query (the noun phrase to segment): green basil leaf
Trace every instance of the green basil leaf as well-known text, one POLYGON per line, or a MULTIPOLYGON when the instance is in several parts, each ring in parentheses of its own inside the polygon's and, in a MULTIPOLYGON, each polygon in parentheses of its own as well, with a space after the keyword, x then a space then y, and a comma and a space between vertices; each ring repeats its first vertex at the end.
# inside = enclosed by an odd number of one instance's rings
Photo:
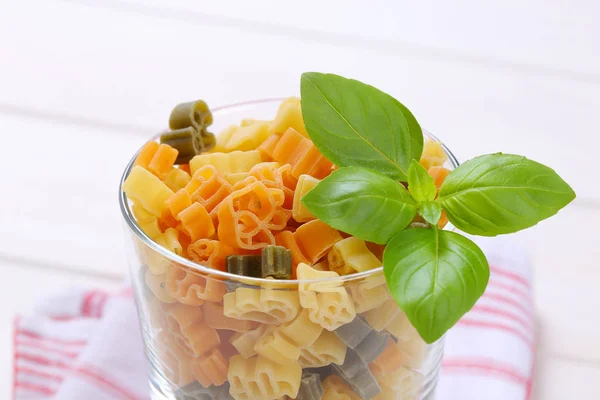
POLYGON ((408 188, 413 198, 419 202, 433 201, 436 197, 437 191, 433 178, 428 173, 426 169, 416 160, 412 160, 408 172, 408 188))
POLYGON ((420 126, 409 110, 391 96, 367 84, 335 75, 311 72, 302 74, 301 83, 301 105, 304 122, 309 135, 322 154, 338 166, 360 166, 374 170, 397 180, 406 181, 407 171, 411 160, 420 158, 423 146, 423 135, 420 126))
POLYGON ((429 343, 436 341, 466 313, 471 309, 484 292, 489 279, 489 266, 483 253, 476 244, 460 234, 453 232, 436 229, 408 229, 396 235, 386 246, 383 257, 384 272, 389 289, 394 298, 423 339, 429 343))
POLYGON ((522 156, 498 153, 477 157, 464 163, 449 174, 442 186, 438 197, 450 222, 463 231, 474 235, 491 236, 515 232, 530 227, 555 214, 575 198, 575 193, 567 183, 552 169, 522 156))
POLYGON ((320 182, 302 198, 303 204, 319 219, 331 226, 361 239, 381 244, 387 243, 393 235, 405 228, 412 220, 416 214, 416 204, 404 186, 390 178, 369 170, 357 167, 342 167, 320 182))
POLYGON ((440 204, 437 202, 428 201, 430 202, 423 203, 419 208, 419 213, 426 221, 432 225, 436 225, 440 219, 442 214, 442 209, 440 204))

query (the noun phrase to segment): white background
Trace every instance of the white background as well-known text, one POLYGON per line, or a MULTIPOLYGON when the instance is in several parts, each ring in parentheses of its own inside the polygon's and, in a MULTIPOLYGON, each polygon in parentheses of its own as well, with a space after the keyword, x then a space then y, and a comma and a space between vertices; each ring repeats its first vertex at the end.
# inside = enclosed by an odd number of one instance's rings
POLYGON ((600 194, 598 174, 600 91, 600 3, 592 0, 415 1, 305 0, 300 2, 274 1, 127 0, 85 1, 0 0, 0 273, 0 398, 9 398, 11 367, 11 323, 14 315, 31 309, 34 298, 74 284, 116 288, 126 272, 117 194, 118 179, 128 159, 148 136, 164 126, 171 106, 181 101, 202 97, 214 106, 245 100, 298 94, 300 72, 311 70, 333 72, 360 79, 386 90, 407 105, 426 128, 442 138, 462 160, 482 153, 499 151, 521 153, 552 166, 575 188, 579 198, 556 217, 513 237, 529 249, 535 267, 535 288, 540 342, 534 390, 536 399, 600 399, 600 194))

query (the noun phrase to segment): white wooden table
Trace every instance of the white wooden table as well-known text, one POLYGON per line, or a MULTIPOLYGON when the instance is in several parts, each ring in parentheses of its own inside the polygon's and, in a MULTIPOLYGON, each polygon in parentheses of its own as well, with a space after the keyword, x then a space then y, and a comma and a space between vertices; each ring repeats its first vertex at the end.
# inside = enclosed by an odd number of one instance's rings
POLYGON ((334 72, 364 80, 388 91, 409 106, 427 128, 442 138, 462 160, 486 152, 499 151, 521 153, 552 166, 575 188, 579 198, 556 217, 514 237, 530 250, 535 270, 535 295, 540 328, 540 343, 534 392, 537 399, 600 399, 600 290, 600 233, 600 184, 591 171, 597 167, 600 142, 597 126, 600 107, 600 3, 590 0, 419 1, 306 0, 294 3, 278 1, 116 0, 101 1, 5 0, 0 3, 0 163, 3 178, 0 193, 0 266, 2 274, 0 385, 0 399, 9 397, 11 377, 10 325, 15 314, 29 311, 35 297, 75 284, 115 288, 126 273, 121 225, 116 196, 119 175, 134 150, 151 134, 166 124, 167 111, 179 101, 201 97, 216 105, 251 99, 298 94, 300 72, 311 70, 334 72))

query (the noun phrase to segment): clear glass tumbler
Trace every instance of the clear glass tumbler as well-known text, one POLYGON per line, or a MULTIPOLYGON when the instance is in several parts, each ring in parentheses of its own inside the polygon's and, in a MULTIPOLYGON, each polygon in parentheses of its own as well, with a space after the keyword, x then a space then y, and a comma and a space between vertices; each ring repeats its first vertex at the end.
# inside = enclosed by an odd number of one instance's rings
MULTIPOLYGON (((149 238, 137 224, 125 194, 120 190, 120 205, 126 225, 127 254, 148 364, 151 397, 156 400, 195 399, 273 400, 283 398, 314 399, 392 399, 433 400, 443 351, 443 339, 429 346, 422 340, 392 298, 386 286, 382 267, 361 273, 333 278, 310 280, 275 280, 243 277, 212 269, 172 253, 149 238)), ((215 131, 246 118, 269 119, 275 115, 280 99, 247 102, 213 109, 215 131)), ((447 167, 454 168, 459 164, 446 148, 449 159, 447 167)), ((123 182, 132 168, 134 157, 124 172, 123 182)), ((374 253, 381 252, 382 248, 373 248, 374 253)))

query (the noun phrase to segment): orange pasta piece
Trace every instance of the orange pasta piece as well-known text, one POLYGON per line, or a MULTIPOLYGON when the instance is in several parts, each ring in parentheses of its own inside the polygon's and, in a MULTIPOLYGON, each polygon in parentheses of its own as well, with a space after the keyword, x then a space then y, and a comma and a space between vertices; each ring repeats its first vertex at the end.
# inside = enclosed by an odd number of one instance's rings
POLYGON ((205 356, 199 357, 192 362, 192 372, 197 381, 205 388, 212 385, 219 386, 223 384, 227 380, 228 364, 228 360, 223 355, 219 349, 213 349, 210 353, 205 356))
POLYGON ((232 335, 241 334, 234 331, 226 330, 220 330, 218 332, 221 340, 221 344, 219 348, 224 357, 228 360, 234 355, 239 354, 237 350, 231 343, 231 338, 234 336, 232 335))
POLYGON ((168 208, 164 208, 161 213, 161 215, 158 219, 158 225, 161 230, 164 231, 169 228, 177 228, 177 227, 180 223, 172 214, 170 210, 168 208))
POLYGON ((296 267, 301 263, 310 264, 310 262, 304 254, 302 250, 298 245, 293 233, 287 230, 285 230, 277 234, 275 238, 276 240, 276 245, 284 247, 290 250, 292 254, 292 262, 293 266, 292 271, 292 279, 296 279, 296 267))
POLYGON ((161 304, 161 310, 165 318, 167 326, 166 326, 170 333, 177 335, 183 332, 184 329, 203 320, 203 315, 201 309, 198 307, 194 307, 181 304, 161 304))
POLYGON ((304 137, 292 128, 286 131, 278 142, 273 151, 273 158, 281 164, 291 164, 291 174, 296 178, 303 174, 307 174, 319 179, 323 179, 330 174, 333 164, 322 155, 310 140, 304 137))
POLYGON ((366 245, 369 250, 370 251, 380 260, 384 259, 383 258, 383 253, 385 249, 385 245, 383 245, 371 242, 365 242, 366 245))
POLYGON ((378 370, 380 373, 385 372, 390 372, 394 371, 398 369, 404 365, 406 356, 404 352, 397 346, 394 340, 390 338, 384 350, 370 365, 370 369, 376 371, 378 370))
POLYGON ((197 170, 188 184, 185 189, 190 196, 192 202, 200 202, 206 209, 209 212, 216 208, 218 204, 232 192, 232 186, 220 175, 215 167, 211 165, 205 165, 197 170))
POLYGON ((148 166, 148 170, 162 180, 166 178, 173 166, 178 154, 178 150, 166 144, 161 144, 153 156, 148 166))
POLYGON ((241 320, 227 317, 223 313, 223 305, 218 303, 207 302, 202 305, 202 309, 204 314, 204 320, 207 326, 215 329, 224 330, 228 330, 238 332, 246 332, 252 329, 256 326, 252 321, 246 320, 241 320))
POLYGON ((148 167, 159 147, 159 143, 152 141, 148 141, 142 148, 139 153, 134 162, 134 166, 140 166, 148 170, 148 167))
POLYGON ((201 239, 188 246, 187 253, 190 259, 200 264, 207 265, 214 269, 225 271, 226 269, 226 257, 236 253, 235 249, 216 240, 206 239, 201 239))
POLYGON ((205 277, 196 272, 183 267, 173 265, 167 269, 165 280, 165 287, 168 294, 182 303, 195 306, 200 305, 205 301, 221 301, 226 291, 225 285, 221 282, 214 279, 205 277))
POLYGON ((447 224, 449 222, 446 214, 444 210, 442 210, 442 212, 440 220, 438 222, 438 227, 441 229, 443 229, 447 224))
POLYGON ((343 239, 338 231, 323 222, 319 220, 313 220, 298 227, 294 234, 296 240, 299 246, 310 262, 309 264, 314 264, 328 252, 334 244, 343 239))
MULTIPOLYGON (((165 227, 177 228, 180 223, 178 215, 184 210, 192 205, 192 203, 188 194, 184 189, 180 189, 171 196, 165 201, 165 206, 159 219, 159 225, 164 231, 165 227)), ((184 233, 185 229, 183 229, 184 233)))
POLYGON ((215 229, 212 219, 203 205, 199 203, 193 203, 193 204, 178 214, 177 217, 181 222, 183 228, 193 242, 195 242, 200 239, 208 238, 214 235, 215 229))
POLYGON ((188 193, 185 189, 181 189, 176 192, 168 199, 167 199, 165 203, 167 208, 170 212, 172 216, 176 219, 180 212, 181 212, 192 205, 190 197, 188 193))
POLYGON ((173 336, 165 332, 159 332, 156 339, 158 356, 162 371, 169 380, 179 386, 184 386, 194 381, 192 364, 193 358, 188 354, 178 345, 173 341, 173 336))
POLYGON ((285 227, 292 213, 281 208, 285 199, 282 189, 267 188, 264 183, 257 181, 255 177, 250 177, 235 185, 233 193, 223 200, 218 209, 218 236, 220 241, 232 247, 252 250, 275 244, 275 239, 272 231, 278 231, 285 227))
POLYGON ((298 182, 296 178, 291 175, 291 166, 286 164, 287 165, 280 166, 276 163, 270 163, 260 163, 256 165, 250 170, 249 175, 263 182, 267 187, 280 189, 284 192, 285 199, 283 204, 283 208, 288 209, 292 209, 293 205, 294 191, 298 182))
POLYGON ((282 135, 279 133, 275 133, 270 136, 257 148, 261 154, 264 159, 273 159, 273 154, 274 150, 282 135))
POLYGON ((178 168, 186 172, 190 175, 191 175, 191 172, 189 164, 180 164, 178 168))
POLYGON ((444 181, 451 171, 449 169, 439 166, 434 166, 430 168, 429 168, 428 172, 431 177, 433 177, 436 188, 439 190, 444 181))

